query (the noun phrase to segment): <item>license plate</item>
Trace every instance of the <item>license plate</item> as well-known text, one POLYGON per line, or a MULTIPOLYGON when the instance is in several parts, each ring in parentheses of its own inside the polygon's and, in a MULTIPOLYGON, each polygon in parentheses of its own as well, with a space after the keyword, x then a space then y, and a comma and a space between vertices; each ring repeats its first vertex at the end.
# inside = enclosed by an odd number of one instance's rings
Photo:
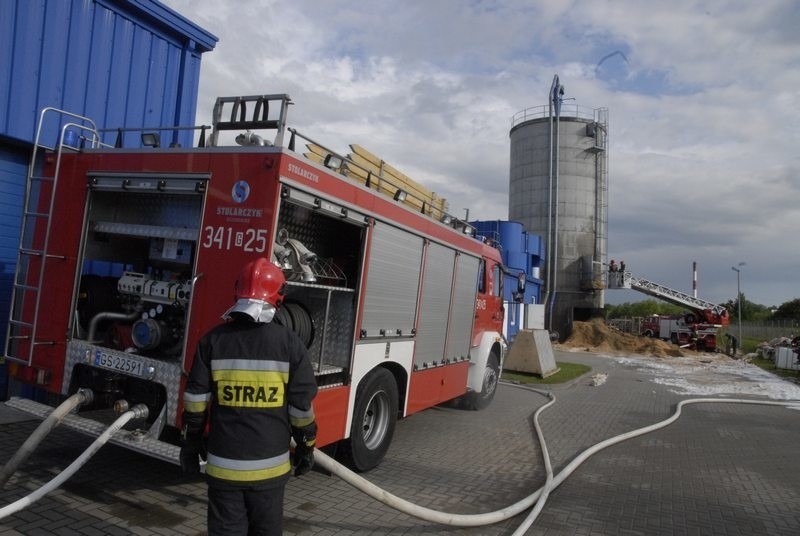
POLYGON ((146 375, 147 368, 144 363, 134 358, 114 354, 110 354, 100 351, 96 351, 94 359, 94 365, 104 368, 113 370, 124 373, 142 377, 146 375))

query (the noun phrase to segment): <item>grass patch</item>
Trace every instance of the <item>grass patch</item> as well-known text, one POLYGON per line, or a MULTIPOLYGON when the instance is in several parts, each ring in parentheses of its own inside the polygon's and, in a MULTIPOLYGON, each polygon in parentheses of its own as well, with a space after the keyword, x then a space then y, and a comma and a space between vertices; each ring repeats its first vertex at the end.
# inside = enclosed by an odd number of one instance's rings
MULTIPOLYGON (((774 362, 768 359, 754 357, 751 361, 751 363, 769 372, 782 377, 789 378, 800 378, 800 371, 788 369, 783 369, 777 368, 774 362)), ((748 337, 744 337, 744 339, 741 351, 743 354, 756 353, 758 345, 765 341, 763 339, 748 337)))
POLYGON ((767 359, 757 358, 753 358, 751 363, 767 371, 780 376, 790 378, 796 378, 800 377, 800 371, 785 369, 781 369, 777 368, 774 362, 767 359))
POLYGON ((578 377, 591 370, 591 367, 581 364, 561 362, 557 362, 557 367, 560 368, 559 372, 545 378, 540 377, 539 375, 526 373, 508 371, 504 370, 501 376, 502 380, 510 381, 522 384, 554 384, 563 383, 578 377))
POLYGON ((739 350, 743 353, 751 353, 756 352, 758 345, 765 341, 764 339, 748 337, 743 337, 742 348, 739 350))

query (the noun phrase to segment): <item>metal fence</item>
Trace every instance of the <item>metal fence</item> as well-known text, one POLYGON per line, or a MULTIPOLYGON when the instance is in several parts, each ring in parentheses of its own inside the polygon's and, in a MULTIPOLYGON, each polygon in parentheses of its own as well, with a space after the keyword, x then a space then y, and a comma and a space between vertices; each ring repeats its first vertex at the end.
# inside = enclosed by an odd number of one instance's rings
MULTIPOLYGON (((742 337, 760 339, 764 341, 768 341, 780 337, 792 338, 796 336, 800 335, 800 321, 796 320, 772 320, 770 321, 743 321, 741 329, 742 337)), ((606 323, 624 332, 638 334, 641 332, 641 325, 644 319, 640 317, 628 318, 609 319, 606 323)), ((727 329, 732 335, 739 336, 739 328, 738 323, 734 318, 727 329)))
MULTIPOLYGON (((743 337, 762 339, 768 341, 778 337, 786 337, 791 338, 800 334, 800 321, 796 320, 772 320, 768 321, 742 321, 741 333, 743 337)), ((738 336, 739 330, 738 322, 733 318, 727 330, 738 336)))

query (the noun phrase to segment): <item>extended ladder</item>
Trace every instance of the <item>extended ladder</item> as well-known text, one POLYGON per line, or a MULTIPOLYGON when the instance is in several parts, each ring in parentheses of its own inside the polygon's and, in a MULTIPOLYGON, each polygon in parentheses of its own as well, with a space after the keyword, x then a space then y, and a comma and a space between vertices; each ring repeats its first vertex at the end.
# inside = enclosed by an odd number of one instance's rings
POLYGON ((674 304, 696 310, 709 310, 716 314, 723 314, 725 310, 723 306, 697 298, 693 296, 644 279, 630 276, 630 288, 637 290, 644 293, 674 304))
POLYGON ((92 119, 54 108, 48 107, 41 111, 29 165, 22 209, 18 255, 11 295, 11 307, 7 329, 4 356, 9 359, 31 365, 35 346, 56 343, 37 339, 36 335, 39 312, 42 300, 41 290, 48 259, 65 259, 65 257, 48 254, 52 215, 63 150, 75 150, 84 145, 95 147, 100 144, 96 126, 92 119), (56 145, 48 146, 42 142, 42 134, 46 120, 55 121, 61 126, 56 145), (40 155, 44 150, 56 153, 53 176, 40 175, 40 155))

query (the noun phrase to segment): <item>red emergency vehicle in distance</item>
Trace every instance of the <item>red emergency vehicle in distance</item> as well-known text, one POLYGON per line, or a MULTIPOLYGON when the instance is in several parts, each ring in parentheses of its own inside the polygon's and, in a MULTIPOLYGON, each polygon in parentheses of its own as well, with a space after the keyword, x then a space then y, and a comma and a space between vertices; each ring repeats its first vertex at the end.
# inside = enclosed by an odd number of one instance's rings
MULTIPOLYGON (((238 268, 255 257, 266 256, 282 268, 289 282, 285 302, 275 320, 291 327, 307 345, 320 389, 315 405, 319 425, 318 446, 341 442, 352 467, 365 471, 380 462, 391 440, 396 419, 458 397, 469 407, 484 408, 494 396, 504 356, 501 259, 498 251, 476 238, 470 225, 422 203, 422 211, 402 202, 401 188, 384 183, 382 192, 294 152, 295 130, 288 148, 283 146, 289 97, 283 94, 217 99, 210 141, 195 148, 116 148, 100 144, 98 134, 81 118, 67 114, 86 141, 86 148, 73 150, 61 144, 48 148, 37 138, 34 160, 44 154, 44 173, 30 176, 5 354, 12 379, 49 392, 54 403, 84 387, 96 393, 90 409, 110 408, 120 400, 148 405, 150 417, 142 432, 117 434, 112 442, 177 463, 177 448, 162 441, 178 425, 184 382, 198 337, 218 322, 231 301, 238 268), (229 129, 242 145, 222 146, 219 142, 229 129), (258 128, 275 132, 274 143, 254 134, 258 128)), ((19 400, 18 408, 42 416, 50 410, 32 400, 19 400)), ((87 431, 82 416, 71 416, 66 424, 87 431)))

